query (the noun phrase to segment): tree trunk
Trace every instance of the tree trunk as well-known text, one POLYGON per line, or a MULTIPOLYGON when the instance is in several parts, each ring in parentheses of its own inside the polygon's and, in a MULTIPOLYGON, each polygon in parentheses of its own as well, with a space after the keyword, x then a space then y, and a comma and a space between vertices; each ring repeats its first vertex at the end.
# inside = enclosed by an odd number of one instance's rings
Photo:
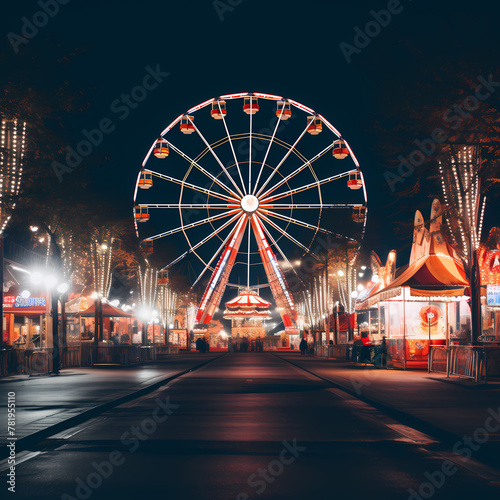
POLYGON ((57 291, 52 291, 51 295, 52 323, 53 349, 53 354, 52 358, 53 362, 53 374, 59 374, 60 368, 60 352, 59 329, 58 306, 58 301, 59 299, 57 291))
POLYGON ((471 295, 470 299, 471 319, 471 345, 478 345, 478 338, 482 333, 482 322, 480 278, 479 267, 477 257, 477 250, 474 250, 471 255, 469 273, 470 291, 471 295))

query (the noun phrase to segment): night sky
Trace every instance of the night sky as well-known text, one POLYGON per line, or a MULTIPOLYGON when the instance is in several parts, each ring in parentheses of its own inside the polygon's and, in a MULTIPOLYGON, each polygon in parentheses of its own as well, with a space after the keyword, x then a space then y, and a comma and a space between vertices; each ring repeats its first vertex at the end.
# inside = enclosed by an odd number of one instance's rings
MULTIPOLYGON (((142 159, 153 141, 168 123, 191 107, 212 97, 232 92, 255 91, 281 95, 299 101, 327 117, 349 142, 359 160, 367 183, 369 215, 366 240, 368 250, 375 249, 384 261, 390 248, 401 249, 400 265, 406 264, 409 255, 410 233, 395 235, 394 228, 396 196, 388 188, 384 175, 389 160, 379 148, 383 138, 375 124, 384 121, 392 97, 404 92, 411 96, 425 76, 425 67, 440 61, 485 60, 481 75, 491 72, 497 45, 498 7, 495 1, 460 2, 400 1, 355 2, 278 0, 273 1, 245 0, 155 2, 121 1, 84 2, 73 0, 59 7, 59 12, 27 42, 42 46, 40 63, 44 68, 43 75, 37 74, 33 86, 44 90, 68 80, 72 88, 82 92, 90 107, 69 117, 65 130, 68 144, 74 146, 83 138, 82 129, 94 129, 103 118, 111 118, 114 128, 95 149, 95 155, 105 155, 105 161, 92 168, 93 154, 84 163, 92 173, 89 191, 112 200, 122 217, 131 217, 133 190, 142 159), (371 11, 386 10, 388 5, 398 12, 348 64, 339 46, 343 41, 352 45, 356 27, 363 29, 373 18, 371 11), (170 74, 133 109, 118 111, 116 101, 140 84, 147 73, 147 66, 170 74), (69 65, 58 62, 64 53, 76 53, 69 65)), ((12 2, 4 7, 0 24, 3 35, 1 52, 12 51, 7 35, 10 31, 20 35, 24 16, 30 20, 41 8, 37 2, 12 2)), ((406 202, 410 209, 403 215, 411 220, 413 209, 423 207, 425 217, 430 210, 429 196, 439 193, 439 186, 431 182, 415 198, 406 202)), ((16 72, 22 65, 22 52, 11 58, 2 72, 16 72)), ((178 196, 165 185, 160 202, 175 202, 178 196)), ((415 147, 410 144, 402 144, 400 154, 406 155, 415 147)), ((195 156, 202 150, 199 142, 189 153, 195 156)), ((72 183, 72 173, 64 176, 64 182, 72 183)), ((486 221, 491 225, 493 220, 490 214, 486 221)), ((422 130, 422 138, 431 131, 422 130)), ((411 175, 405 182, 412 184, 411 175)))

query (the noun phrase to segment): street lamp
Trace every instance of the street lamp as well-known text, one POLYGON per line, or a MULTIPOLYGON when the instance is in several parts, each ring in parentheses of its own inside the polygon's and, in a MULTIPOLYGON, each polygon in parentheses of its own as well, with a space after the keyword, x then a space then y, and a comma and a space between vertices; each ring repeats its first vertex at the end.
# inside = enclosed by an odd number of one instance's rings
MULTIPOLYGON (((38 286, 43 285, 49 291, 51 300, 52 332, 53 354, 52 352, 53 366, 53 374, 59 374, 60 368, 60 357, 61 345, 59 337, 59 317, 58 304, 61 296, 69 290, 69 284, 67 283, 53 271, 47 270, 34 270, 30 275, 30 280, 33 285, 38 286)), ((63 328, 63 340, 62 344, 64 348, 66 340, 64 337, 64 325, 63 328)), ((64 324, 64 317, 62 319, 64 324)))

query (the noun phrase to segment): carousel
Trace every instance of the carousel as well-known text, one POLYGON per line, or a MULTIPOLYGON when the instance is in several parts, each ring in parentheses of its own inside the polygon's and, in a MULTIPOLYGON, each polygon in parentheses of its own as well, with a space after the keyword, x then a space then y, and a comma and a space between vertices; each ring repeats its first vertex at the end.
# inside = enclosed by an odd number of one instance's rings
POLYGON ((223 315, 224 319, 231 320, 231 339, 233 343, 241 343, 245 338, 249 343, 253 343, 258 339, 264 339, 265 335, 264 321, 272 319, 269 309, 271 303, 260 297, 256 291, 249 289, 245 289, 235 298, 225 303, 226 307, 223 315))

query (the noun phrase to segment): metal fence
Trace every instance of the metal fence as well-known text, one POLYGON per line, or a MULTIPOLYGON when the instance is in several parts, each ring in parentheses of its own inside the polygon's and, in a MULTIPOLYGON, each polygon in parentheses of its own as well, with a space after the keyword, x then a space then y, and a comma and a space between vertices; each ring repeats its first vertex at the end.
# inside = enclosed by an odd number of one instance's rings
POLYGON ((98 364, 107 364, 128 365, 143 362, 156 360, 156 348, 152 346, 120 345, 118 346, 96 346, 90 342, 86 342, 81 344, 81 366, 90 366, 98 364))
POLYGON ((327 344, 315 345, 315 355, 322 357, 347 359, 348 348, 348 344, 333 345, 327 344))
POLYGON ((429 372, 435 372, 444 373, 448 376, 457 376, 472 379, 476 381, 480 381, 483 368, 483 348, 472 346, 451 346, 447 348, 443 347, 431 347, 429 355, 429 372))
POLYGON ((157 352, 156 351, 157 356, 164 355, 175 355, 179 354, 179 346, 175 345, 160 345, 155 347, 157 352))
MULTIPOLYGON (((92 342, 82 342, 81 346, 73 346, 62 349, 61 358, 61 368, 80 367, 86 367, 101 364, 129 365, 139 363, 155 361, 159 353, 173 355, 179 354, 178 346, 148 346, 132 345, 94 346, 92 342)), ((50 373, 53 369, 53 348, 23 349, 9 349, 0 349, 0 375, 4 375, 17 373, 33 375, 41 375, 50 373)))

